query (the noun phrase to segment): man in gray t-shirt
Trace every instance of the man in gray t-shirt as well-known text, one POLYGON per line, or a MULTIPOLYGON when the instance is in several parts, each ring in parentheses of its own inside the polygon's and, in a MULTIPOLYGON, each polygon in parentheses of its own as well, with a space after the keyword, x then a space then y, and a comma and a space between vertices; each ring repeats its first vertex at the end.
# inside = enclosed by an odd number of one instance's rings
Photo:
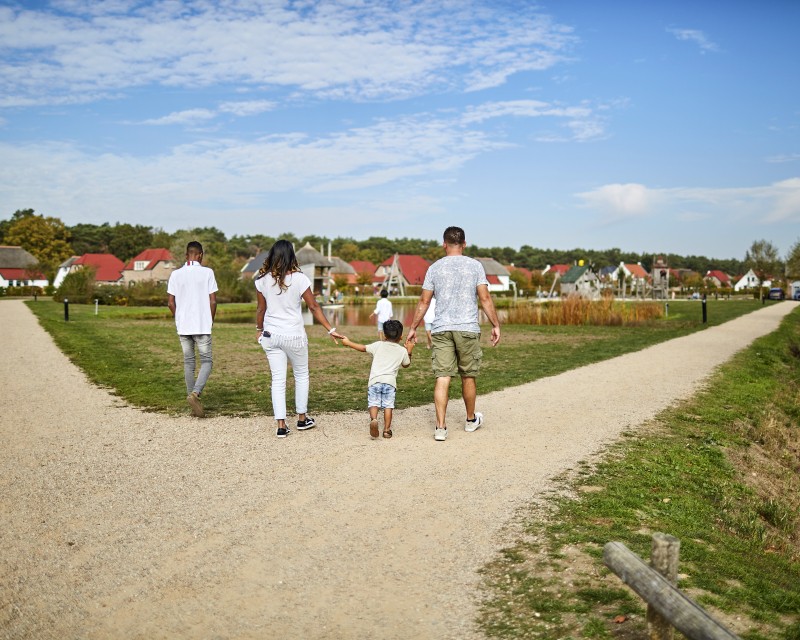
POLYGON ((446 255, 431 266, 426 273, 421 296, 406 341, 416 342, 416 331, 435 294, 436 300, 435 315, 432 326, 433 353, 432 358, 433 369, 436 380, 434 399, 437 421, 434 434, 435 440, 444 441, 448 435, 445 421, 451 378, 457 374, 461 376, 463 397, 467 416, 465 431, 473 432, 483 425, 483 415, 475 411, 477 393, 476 380, 480 367, 481 356, 478 300, 492 326, 491 343, 495 347, 500 341, 500 328, 482 263, 463 255, 466 244, 464 231, 458 227, 449 227, 444 231, 443 246, 446 255))

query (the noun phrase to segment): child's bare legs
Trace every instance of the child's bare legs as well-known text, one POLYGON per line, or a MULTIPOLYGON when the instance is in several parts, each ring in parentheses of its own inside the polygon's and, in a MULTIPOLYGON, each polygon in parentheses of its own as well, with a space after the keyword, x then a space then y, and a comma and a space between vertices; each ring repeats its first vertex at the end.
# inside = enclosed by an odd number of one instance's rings
POLYGON ((370 424, 370 435, 373 439, 378 438, 379 433, 378 430, 378 406, 369 406, 370 424))
POLYGON ((391 427, 393 412, 393 408, 384 408, 384 421, 383 438, 390 438, 392 434, 391 427))

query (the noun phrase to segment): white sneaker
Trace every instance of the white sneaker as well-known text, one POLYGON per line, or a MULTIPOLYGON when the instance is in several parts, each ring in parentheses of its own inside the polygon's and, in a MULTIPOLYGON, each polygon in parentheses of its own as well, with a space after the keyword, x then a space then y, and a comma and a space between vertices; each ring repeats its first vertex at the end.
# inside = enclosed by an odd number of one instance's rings
POLYGON ((434 439, 437 441, 445 441, 447 437, 447 428, 435 428, 434 439))
POLYGON ((483 424, 484 420, 482 414, 476 411, 474 421, 466 420, 465 425, 465 432, 473 432, 480 428, 483 424))

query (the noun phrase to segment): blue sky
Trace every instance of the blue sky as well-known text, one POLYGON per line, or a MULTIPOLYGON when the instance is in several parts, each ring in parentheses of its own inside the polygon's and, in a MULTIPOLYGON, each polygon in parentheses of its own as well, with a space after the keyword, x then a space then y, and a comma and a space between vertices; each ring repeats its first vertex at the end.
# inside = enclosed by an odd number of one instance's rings
POLYGON ((364 238, 374 235, 439 239, 445 225, 463 226, 469 243, 488 246, 607 249, 742 259, 754 239, 769 239, 784 255, 800 236, 800 38, 800 1, 718 1, 470 0, 280 2, 271 0, 185 1, 76 0, 0 2, 0 219, 23 207, 73 223, 129 222, 173 230, 212 225, 231 235, 295 233, 364 238))

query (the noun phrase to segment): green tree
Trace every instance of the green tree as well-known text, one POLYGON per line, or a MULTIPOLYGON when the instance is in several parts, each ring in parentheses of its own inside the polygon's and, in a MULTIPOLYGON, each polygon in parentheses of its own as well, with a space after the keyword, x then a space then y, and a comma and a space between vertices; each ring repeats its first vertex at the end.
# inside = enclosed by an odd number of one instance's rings
POLYGON ((72 248, 69 242, 70 236, 66 227, 60 219, 53 217, 45 217, 38 215, 29 215, 21 217, 10 226, 5 235, 5 242, 11 245, 20 246, 31 253, 37 260, 41 269, 47 278, 52 281, 59 264, 72 255, 72 248))
POLYGON ((14 224, 24 218, 34 216, 35 214, 33 209, 25 209, 23 210, 17 210, 9 220, 0 221, 0 244, 12 244, 5 239, 8 229, 14 224))
MULTIPOLYGON (((778 275, 782 275, 782 266, 779 259, 778 249, 769 241, 762 239, 753 242, 750 248, 746 253, 744 261, 753 271, 759 279, 761 285, 767 279, 774 277, 778 275)), ((762 302, 764 294, 764 287, 760 286, 762 302)))
POLYGON ((518 292, 526 291, 530 291, 531 287, 531 282, 529 278, 522 272, 515 269, 510 271, 509 279, 515 283, 518 292))
POLYGON ((86 253, 109 253, 109 249, 113 236, 113 230, 109 224, 105 223, 98 225, 86 223, 79 223, 69 228, 74 255, 82 255, 86 253))
POLYGON ((786 257, 786 274, 789 279, 794 280, 800 279, 800 237, 791 247, 786 257))
POLYGON ((109 252, 116 256, 124 262, 128 261, 143 251, 148 248, 152 248, 153 234, 151 228, 141 225, 133 225, 125 223, 116 223, 112 229, 113 236, 109 244, 109 252))

